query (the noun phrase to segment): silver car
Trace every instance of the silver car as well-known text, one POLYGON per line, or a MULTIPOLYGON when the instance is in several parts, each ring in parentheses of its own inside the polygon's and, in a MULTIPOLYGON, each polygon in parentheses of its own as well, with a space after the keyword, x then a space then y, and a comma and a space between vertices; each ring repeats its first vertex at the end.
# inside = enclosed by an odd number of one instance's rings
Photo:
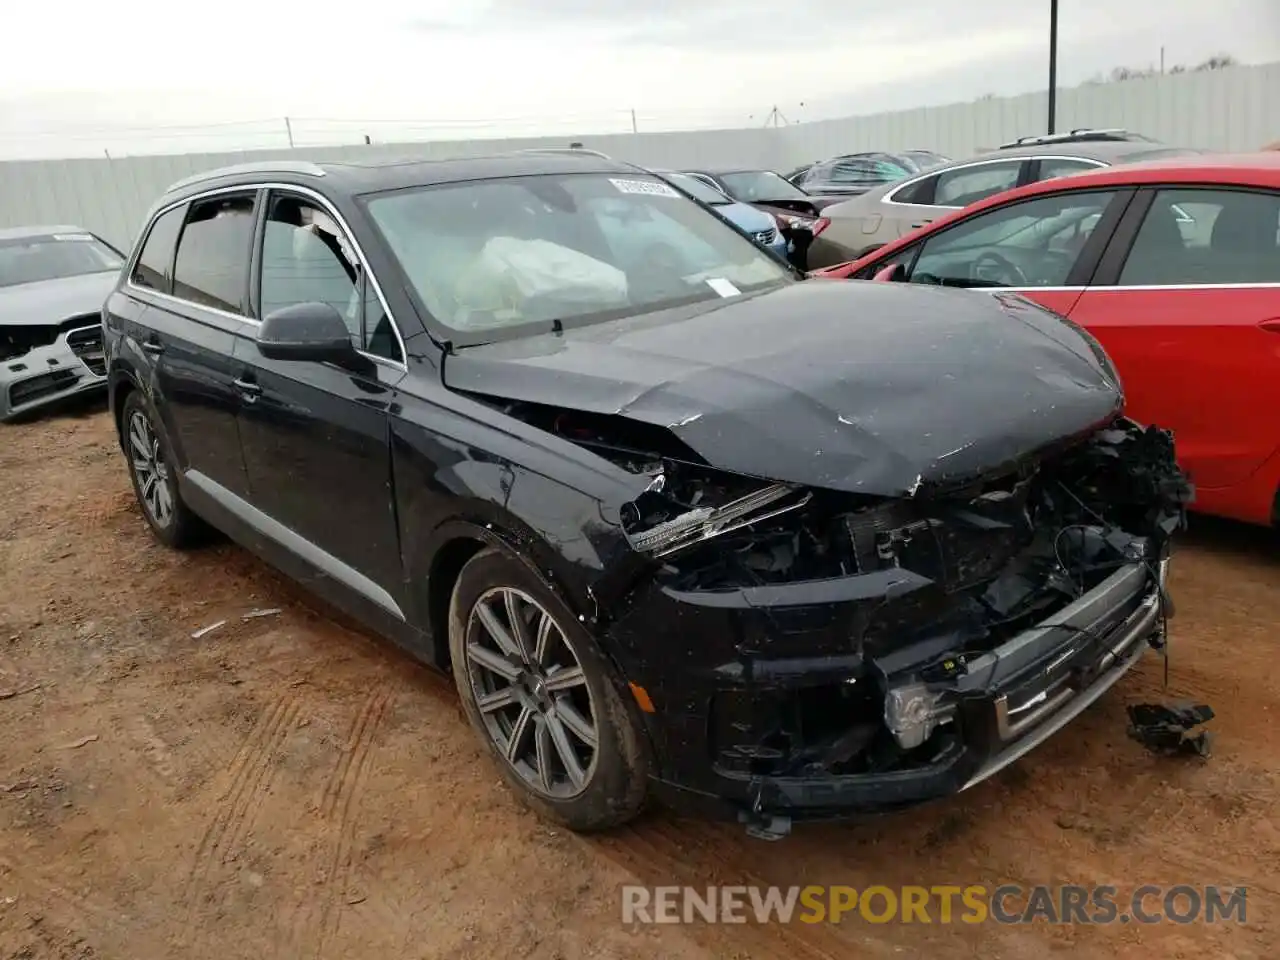
POLYGON ((1192 154, 1199 151, 1165 146, 1138 135, 1114 130, 1078 130, 1067 134, 1025 138, 969 160, 957 161, 871 190, 862 195, 825 208, 822 213, 831 223, 809 248, 807 267, 818 269, 853 260, 945 214, 1017 186, 1116 164, 1192 154))
POLYGON ((79 393, 106 389, 101 320, 101 307, 112 289, 125 259, 117 249, 78 226, 34 226, 0 229, 0 422, 12 420, 79 393))

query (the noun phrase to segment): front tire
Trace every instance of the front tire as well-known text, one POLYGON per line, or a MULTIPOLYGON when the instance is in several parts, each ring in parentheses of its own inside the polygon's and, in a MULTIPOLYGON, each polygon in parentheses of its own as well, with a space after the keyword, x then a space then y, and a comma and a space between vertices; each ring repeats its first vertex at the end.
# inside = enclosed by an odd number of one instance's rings
POLYGON ((502 550, 487 548, 471 559, 461 571, 453 594, 449 617, 449 638, 454 677, 466 716, 487 746, 505 779, 525 804, 550 819, 582 833, 618 826, 639 814, 646 799, 649 763, 643 731, 628 711, 596 642, 549 587, 523 563, 502 550))
POLYGON ((141 393, 134 389, 125 399, 121 413, 122 441, 134 490, 144 517, 156 538, 169 548, 180 549, 197 544, 203 529, 200 519, 185 505, 178 488, 171 448, 158 424, 158 418, 141 393))

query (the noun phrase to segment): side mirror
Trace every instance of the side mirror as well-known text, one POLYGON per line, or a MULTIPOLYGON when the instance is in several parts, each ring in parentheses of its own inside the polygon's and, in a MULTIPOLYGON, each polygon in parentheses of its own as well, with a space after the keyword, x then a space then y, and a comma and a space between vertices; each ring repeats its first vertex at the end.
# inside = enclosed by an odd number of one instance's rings
POLYGON ((904 280, 906 272, 905 267, 901 262, 896 262, 885 266, 878 270, 873 276, 873 280, 887 282, 898 282, 904 280))
POLYGON ((331 304, 319 302, 305 302, 276 309, 265 317, 258 332, 257 342, 259 350, 265 358, 281 360, 330 362, 343 367, 358 368, 365 366, 365 358, 357 352, 342 316, 331 304))

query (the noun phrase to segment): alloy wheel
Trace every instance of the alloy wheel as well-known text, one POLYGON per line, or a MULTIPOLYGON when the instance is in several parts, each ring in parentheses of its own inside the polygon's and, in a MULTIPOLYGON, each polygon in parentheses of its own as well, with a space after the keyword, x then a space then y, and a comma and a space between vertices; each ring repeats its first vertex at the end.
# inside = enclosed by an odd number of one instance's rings
POLYGON ((524 591, 511 587, 496 587, 485 592, 472 607, 466 630, 466 667, 476 704, 488 735, 509 764, 532 790, 551 799, 566 800, 581 794, 590 783, 600 742, 596 713, 584 670, 569 640, 549 612, 524 591))
POLYGON ((174 506, 170 485, 169 468, 164 458, 158 437, 145 413, 135 410, 130 418, 128 433, 131 465, 137 485, 140 500, 150 519, 160 528, 167 528, 173 520, 174 506))

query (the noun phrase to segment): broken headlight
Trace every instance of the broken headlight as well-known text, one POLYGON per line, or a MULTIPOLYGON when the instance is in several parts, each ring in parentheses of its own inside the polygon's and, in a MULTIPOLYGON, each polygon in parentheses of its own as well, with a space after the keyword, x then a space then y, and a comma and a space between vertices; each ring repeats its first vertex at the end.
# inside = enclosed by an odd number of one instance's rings
POLYGON ((905 750, 915 749, 925 743, 937 727, 950 721, 954 716, 954 705, 942 703, 942 694, 931 690, 923 684, 912 684, 889 689, 886 697, 884 715, 885 724, 900 746, 905 750))
POLYGON ((651 509, 647 517, 641 500, 629 504, 623 514, 623 528, 631 546, 639 552, 661 557, 719 536, 803 507, 810 501, 812 494, 799 488, 783 484, 773 484, 717 506, 696 504, 677 512, 665 510, 659 511, 656 520, 651 509))

